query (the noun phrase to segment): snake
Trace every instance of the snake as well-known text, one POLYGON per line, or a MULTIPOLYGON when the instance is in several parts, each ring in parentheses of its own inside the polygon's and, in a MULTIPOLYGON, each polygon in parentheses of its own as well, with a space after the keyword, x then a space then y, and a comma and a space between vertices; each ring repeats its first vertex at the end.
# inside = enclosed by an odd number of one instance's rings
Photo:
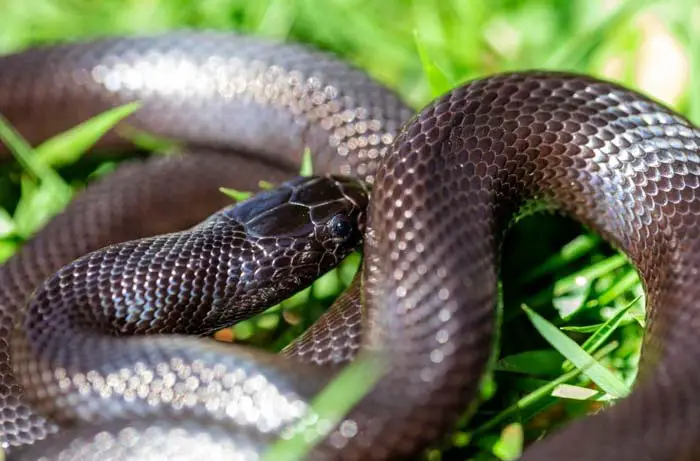
POLYGON ((630 259, 643 281, 647 316, 640 371, 631 393, 606 409, 579 419, 527 446, 521 460, 692 460, 700 458, 700 407, 698 400, 700 345, 700 223, 700 131, 685 117, 652 98, 608 80, 570 72, 534 69, 495 74, 463 82, 415 112, 396 92, 330 52, 307 45, 220 31, 182 30, 150 35, 104 38, 35 47, 0 57, 0 112, 32 146, 118 105, 138 101, 141 107, 96 142, 93 153, 135 151, 129 129, 176 141, 171 154, 126 159, 112 172, 93 181, 0 267, 0 431, 8 459, 259 459, 279 439, 315 423, 313 399, 352 363, 379 364, 376 380, 339 421, 333 422, 306 454, 306 460, 412 459, 444 440, 477 397, 497 329, 496 310, 502 243, 511 224, 535 203, 557 210, 599 234, 630 259), (318 321, 279 354, 210 340, 211 332, 256 314, 308 284, 360 248, 363 265, 350 286, 318 321), (261 178, 279 185, 235 204, 218 189, 225 185, 253 191, 261 178), (300 177, 297 170, 306 149, 313 154, 314 176, 300 177))

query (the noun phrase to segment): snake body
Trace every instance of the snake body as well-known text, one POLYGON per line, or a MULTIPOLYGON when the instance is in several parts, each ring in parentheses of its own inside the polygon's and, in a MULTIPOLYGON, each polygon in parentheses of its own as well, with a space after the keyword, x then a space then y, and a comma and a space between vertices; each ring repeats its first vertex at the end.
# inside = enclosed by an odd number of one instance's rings
MULTIPOLYGON (((632 394, 609 409, 576 422, 527 448, 523 460, 690 460, 700 458, 700 406, 695 392, 699 384, 698 295, 700 188, 700 131, 685 118, 644 96, 614 84, 581 75, 535 71, 495 75, 461 85, 414 114, 394 93, 334 57, 298 46, 221 33, 179 32, 150 37, 109 39, 29 50, 0 59, 0 111, 32 144, 118 104, 140 99, 144 106, 127 120, 130 126, 179 141, 181 154, 128 164, 91 185, 0 269, 0 420, 4 442, 19 459, 229 459, 253 459, 309 411, 309 400, 355 355, 380 357, 385 367, 378 383, 308 456, 312 459, 393 459, 411 456, 440 440, 474 399, 492 345, 500 245, 508 225, 532 200, 549 204, 595 230, 631 257, 644 282, 649 320, 643 354, 643 372, 632 394), (222 184, 251 189, 260 178, 280 182, 292 176, 306 146, 312 150, 317 173, 348 176, 373 184, 364 234, 364 261, 361 274, 333 308, 281 356, 163 333, 203 334, 264 307, 286 291, 230 301, 239 286, 228 265, 252 235, 274 246, 287 237, 271 235, 302 226, 309 235, 333 223, 338 209, 327 211, 328 193, 355 227, 365 191, 350 180, 326 176, 315 179, 325 186, 305 212, 289 197, 297 182, 270 193, 275 206, 261 198, 226 209, 227 198, 217 191, 222 184), (281 218, 247 228, 239 216, 281 207, 281 218)), ((314 268, 295 280, 302 285, 337 261, 353 240, 335 240, 329 233, 308 254, 314 268)), ((264 262, 277 259, 293 273, 300 248, 273 259, 251 251, 237 266, 268 281, 276 272, 264 262)), ((97 147, 120 150, 130 145, 112 131, 97 147)))

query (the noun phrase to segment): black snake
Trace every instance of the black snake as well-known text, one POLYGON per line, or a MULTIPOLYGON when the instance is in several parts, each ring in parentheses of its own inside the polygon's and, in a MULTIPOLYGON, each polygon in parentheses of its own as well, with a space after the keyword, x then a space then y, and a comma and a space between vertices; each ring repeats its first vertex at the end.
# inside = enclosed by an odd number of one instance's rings
MULTIPOLYGON (((334 57, 299 46, 222 33, 184 31, 151 37, 110 39, 35 49, 0 58, 0 112, 33 144, 116 105, 139 99, 144 106, 127 120, 130 126, 180 142, 181 154, 128 163, 91 185, 0 269, 0 429, 10 457, 30 459, 254 459, 287 428, 308 415, 310 399, 356 354, 382 358, 386 368, 377 384, 308 456, 313 459, 391 459, 414 455, 442 438, 474 399, 489 355, 493 335, 499 253, 505 229, 525 205, 534 200, 552 205, 599 233, 631 257, 644 282, 650 321, 643 353, 643 372, 632 394, 610 409, 574 423, 526 449, 524 460, 691 460, 700 458, 700 406, 696 394, 700 380, 699 234, 700 131, 680 115, 635 92, 587 76, 535 71, 496 75, 466 83, 441 96, 415 115, 394 93, 334 57), (202 335, 256 312, 319 276, 355 247, 364 229, 364 260, 361 275, 330 312, 281 355, 163 333, 202 335), (279 183, 294 176, 305 146, 311 150, 319 177, 300 179, 232 208, 218 186, 253 189, 260 178, 279 183), (346 176, 372 184, 368 212, 366 189, 346 176)), ((103 149, 130 148, 114 131, 99 142, 103 149)))

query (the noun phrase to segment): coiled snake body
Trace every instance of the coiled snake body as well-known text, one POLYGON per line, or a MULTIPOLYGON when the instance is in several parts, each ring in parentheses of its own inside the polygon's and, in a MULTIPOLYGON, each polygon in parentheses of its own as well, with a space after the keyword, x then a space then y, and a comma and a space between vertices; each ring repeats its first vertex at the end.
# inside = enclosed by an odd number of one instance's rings
MULTIPOLYGON (((498 75, 467 83, 432 102, 415 116, 393 93, 335 58, 300 47, 222 33, 178 32, 155 37, 105 40, 31 50, 0 59, 0 111, 32 144, 118 104, 140 99, 144 106, 127 120, 130 126, 180 141, 181 154, 127 164, 92 185, 0 269, 0 425, 10 455, 22 459, 213 459, 254 459, 286 428, 304 416, 310 400, 357 351, 382 357, 387 368, 376 386, 310 454, 313 459, 391 459, 413 455, 441 438, 473 400, 492 342, 499 250, 504 230, 527 201, 544 201, 593 228, 631 257, 645 284, 650 321, 644 348, 644 372, 632 394, 612 408, 575 423, 531 446, 523 460, 688 460, 700 458, 700 407, 696 391, 700 382, 699 225, 700 132, 683 117, 635 92, 589 77, 559 73, 527 72, 498 75), (280 182, 294 175, 304 147, 312 149, 316 171, 355 177, 372 183, 364 241, 363 273, 328 314, 280 356, 204 340, 152 333, 205 334, 264 308, 329 269, 357 244, 368 195, 356 182, 334 176, 296 181, 231 209, 218 186, 252 189, 260 178, 280 182)), ((130 145, 111 132, 99 147, 120 149, 130 145)))

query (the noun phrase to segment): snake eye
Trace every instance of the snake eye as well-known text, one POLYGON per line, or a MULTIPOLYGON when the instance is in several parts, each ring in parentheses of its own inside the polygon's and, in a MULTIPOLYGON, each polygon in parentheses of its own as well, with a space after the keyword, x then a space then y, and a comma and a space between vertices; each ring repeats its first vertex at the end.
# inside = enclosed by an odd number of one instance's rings
POLYGON ((351 220, 347 215, 343 214, 337 214, 329 220, 328 225, 329 230, 333 238, 337 240, 345 240, 352 234, 353 230, 353 224, 351 220))

